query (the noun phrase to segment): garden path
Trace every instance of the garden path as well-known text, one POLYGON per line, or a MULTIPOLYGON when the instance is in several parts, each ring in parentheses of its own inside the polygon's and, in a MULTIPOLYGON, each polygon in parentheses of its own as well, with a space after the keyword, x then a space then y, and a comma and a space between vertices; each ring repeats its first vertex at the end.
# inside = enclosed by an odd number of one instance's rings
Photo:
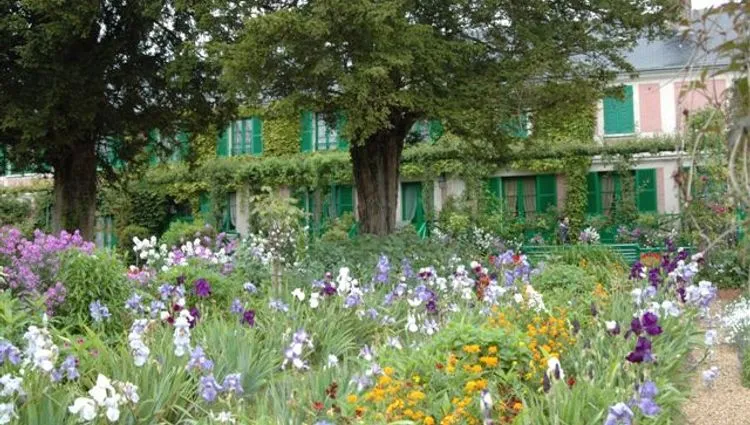
MULTIPOLYGON (((750 425, 750 389, 743 387, 741 383, 741 367, 736 346, 720 342, 708 363, 700 366, 693 377, 690 399, 684 404, 683 411, 688 425, 750 425), (706 388, 702 381, 702 371, 711 366, 718 366, 720 370, 719 376, 711 389, 706 388)), ((727 293, 721 293, 719 302, 711 312, 723 311, 723 307, 733 296, 727 293)))

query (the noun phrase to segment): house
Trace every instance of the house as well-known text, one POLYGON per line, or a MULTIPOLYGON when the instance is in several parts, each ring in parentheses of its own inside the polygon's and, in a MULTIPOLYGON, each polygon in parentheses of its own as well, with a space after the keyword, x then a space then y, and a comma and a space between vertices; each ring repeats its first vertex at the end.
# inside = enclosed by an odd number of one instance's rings
MULTIPOLYGON (((683 28, 675 28, 670 36, 654 40, 643 39, 625 56, 635 69, 637 77, 621 74, 613 84, 621 93, 603 99, 597 103, 595 140, 602 145, 616 144, 628 140, 662 136, 675 136, 685 133, 687 122, 693 114, 707 107, 721 107, 736 76, 729 74, 711 76, 704 87, 693 86, 705 70, 708 74, 727 65, 728 60, 700 52, 691 38, 683 36, 683 28)), ((520 219, 529 220, 552 207, 561 208, 565 202, 567 189, 565 176, 561 174, 544 174, 518 169, 499 171, 487 181, 489 190, 500 200, 508 212, 520 219)), ((636 154, 632 171, 635 187, 635 205, 639 213, 675 214, 680 211, 679 189, 673 179, 681 163, 689 165, 689 159, 671 151, 658 154, 636 154)), ((616 200, 622 195, 622 185, 613 165, 603 157, 594 157, 587 176, 587 212, 588 216, 611 215, 616 200)), ((340 137, 340 126, 344 117, 339 115, 334 126, 319 114, 304 112, 301 119, 300 152, 346 150, 349 144, 340 137)), ((263 124, 257 117, 233 122, 220 140, 218 151, 220 156, 263 155, 263 124)), ((424 221, 424 209, 422 205, 423 181, 402 181, 400 189, 397 221, 403 224, 411 222, 420 227, 424 221)), ((347 212, 356 214, 356 189, 349 185, 332 186, 318 216, 335 217, 347 212)), ((448 177, 434 182, 434 209, 438 212, 447 198, 460 196, 465 191, 465 183, 458 179, 448 177)), ((708 47, 715 47, 732 33, 721 34, 732 26, 727 16, 718 16, 708 41, 708 47)), ((434 138, 439 122, 419 122, 413 131, 424 139, 434 138)), ((285 187, 282 192, 301 199, 301 207, 315 214, 312 193, 297 193, 285 187)), ((244 224, 247 212, 238 209, 230 226, 241 234, 249 231, 244 224)), ((241 204, 233 194, 231 209, 241 204)), ((527 126, 523 126, 522 138, 527 132, 527 126)))

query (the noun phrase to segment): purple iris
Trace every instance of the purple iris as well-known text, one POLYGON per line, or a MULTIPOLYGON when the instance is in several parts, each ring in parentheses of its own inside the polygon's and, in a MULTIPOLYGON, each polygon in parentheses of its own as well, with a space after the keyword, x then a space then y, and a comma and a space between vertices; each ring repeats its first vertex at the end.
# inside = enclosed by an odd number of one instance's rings
POLYGON ((244 392, 241 381, 241 373, 234 373, 232 374, 228 374, 224 379, 222 386, 224 391, 236 394, 236 395, 240 395, 244 392))
POLYGON ((322 293, 327 296, 332 296, 336 294, 336 288, 330 282, 326 281, 324 287, 323 285, 322 293))
POLYGON ((197 307, 193 306, 195 307, 191 307, 189 311, 192 318, 189 321, 190 328, 194 328, 196 325, 201 316, 200 312, 197 307))
POLYGON ((8 361, 15 366, 21 362, 21 354, 20 350, 8 341, 0 338, 0 366, 6 361, 8 361))
POLYGON ((385 283, 388 279, 390 268, 390 264, 388 259, 386 255, 381 255, 378 262, 376 269, 377 269, 377 273, 375 279, 379 283, 385 283))
POLYGON ((643 316, 641 320, 643 327, 647 334, 653 336, 658 335, 662 333, 662 328, 658 324, 658 316, 651 312, 646 312, 643 316))
POLYGON ((208 358, 201 346, 197 346, 191 351, 190 358, 186 367, 187 370, 196 369, 203 372, 209 372, 213 369, 214 365, 213 361, 208 358))
POLYGON ((414 277, 414 272, 412 268, 410 263, 406 257, 402 261, 402 273, 404 277, 410 278, 414 277))
POLYGON ((255 311, 253 310, 247 310, 243 313, 242 317, 242 321, 240 322, 248 324, 250 327, 254 327, 255 323, 255 311))
POLYGON ((205 298, 211 296, 211 287, 208 281, 202 278, 196 280, 194 286, 195 293, 198 297, 205 298))
POLYGON ((181 275, 176 279, 177 285, 184 285, 186 281, 186 279, 185 275, 181 275))
POLYGON ((433 297, 425 304, 426 311, 433 314, 437 312, 437 304, 435 298, 433 297))
POLYGON ((651 285, 655 287, 658 287, 662 280, 660 272, 661 271, 657 268, 652 268, 651 270, 650 268, 648 275, 648 279, 651 285))
POLYGON ((242 314, 244 311, 244 307, 242 301, 236 297, 231 304, 230 309, 230 313, 235 314, 242 314))
POLYGON ((639 318, 634 318, 631 322, 631 326, 630 331, 636 335, 640 335, 643 331, 643 327, 639 318))
POLYGON ((653 357, 651 351, 652 346, 650 340, 644 337, 639 336, 636 343, 634 351, 633 351, 627 355, 626 359, 632 363, 640 363, 644 361, 649 362, 653 360, 653 357))
POLYGON ((635 280, 640 279, 640 275, 643 267, 642 263, 640 261, 636 261, 631 268, 630 275, 630 279, 634 279, 635 280))
POLYGON ((213 375, 208 375, 200 378, 199 385, 199 391, 204 400, 208 402, 214 402, 219 392, 222 391, 222 387, 216 381, 213 375))
POLYGON ((687 299, 686 296, 686 289, 683 287, 685 286, 681 286, 677 288, 677 292, 680 298, 681 302, 685 303, 687 299))

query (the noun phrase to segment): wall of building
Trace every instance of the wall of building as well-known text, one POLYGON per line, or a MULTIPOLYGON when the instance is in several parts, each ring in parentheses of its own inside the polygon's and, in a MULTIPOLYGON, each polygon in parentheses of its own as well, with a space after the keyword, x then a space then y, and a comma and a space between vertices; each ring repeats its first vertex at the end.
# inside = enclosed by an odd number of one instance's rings
MULTIPOLYGON (((690 83, 698 80, 698 74, 686 76, 684 70, 674 70, 661 72, 643 73, 636 79, 620 78, 616 84, 633 85, 633 110, 635 121, 635 135, 645 137, 680 133, 683 128, 683 111, 695 112, 708 106, 715 106, 720 105, 726 100, 727 88, 731 86, 733 76, 728 74, 717 76, 711 79, 704 89, 695 89, 687 91, 690 83), (683 88, 687 90, 682 92, 683 88)), ((596 137, 601 141, 608 141, 608 137, 604 133, 604 120, 603 101, 599 101, 597 107, 597 120, 596 137)))

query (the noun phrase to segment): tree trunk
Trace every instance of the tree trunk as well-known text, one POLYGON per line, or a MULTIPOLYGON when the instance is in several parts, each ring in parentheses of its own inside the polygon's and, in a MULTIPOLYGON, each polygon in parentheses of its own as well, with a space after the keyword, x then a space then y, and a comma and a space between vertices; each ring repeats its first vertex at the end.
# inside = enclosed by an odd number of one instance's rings
POLYGON ((94 141, 78 142, 74 148, 66 148, 53 159, 52 164, 54 171, 54 196, 52 220, 52 226, 54 231, 66 230, 72 232, 79 229, 85 240, 94 240, 95 236, 97 177, 96 145, 94 141))
POLYGON ((405 132, 397 129, 377 133, 366 140, 364 144, 353 145, 350 150, 353 164, 354 179, 357 190, 357 207, 361 232, 376 235, 387 235, 395 230, 396 224, 399 184, 400 159, 404 144, 405 132))

